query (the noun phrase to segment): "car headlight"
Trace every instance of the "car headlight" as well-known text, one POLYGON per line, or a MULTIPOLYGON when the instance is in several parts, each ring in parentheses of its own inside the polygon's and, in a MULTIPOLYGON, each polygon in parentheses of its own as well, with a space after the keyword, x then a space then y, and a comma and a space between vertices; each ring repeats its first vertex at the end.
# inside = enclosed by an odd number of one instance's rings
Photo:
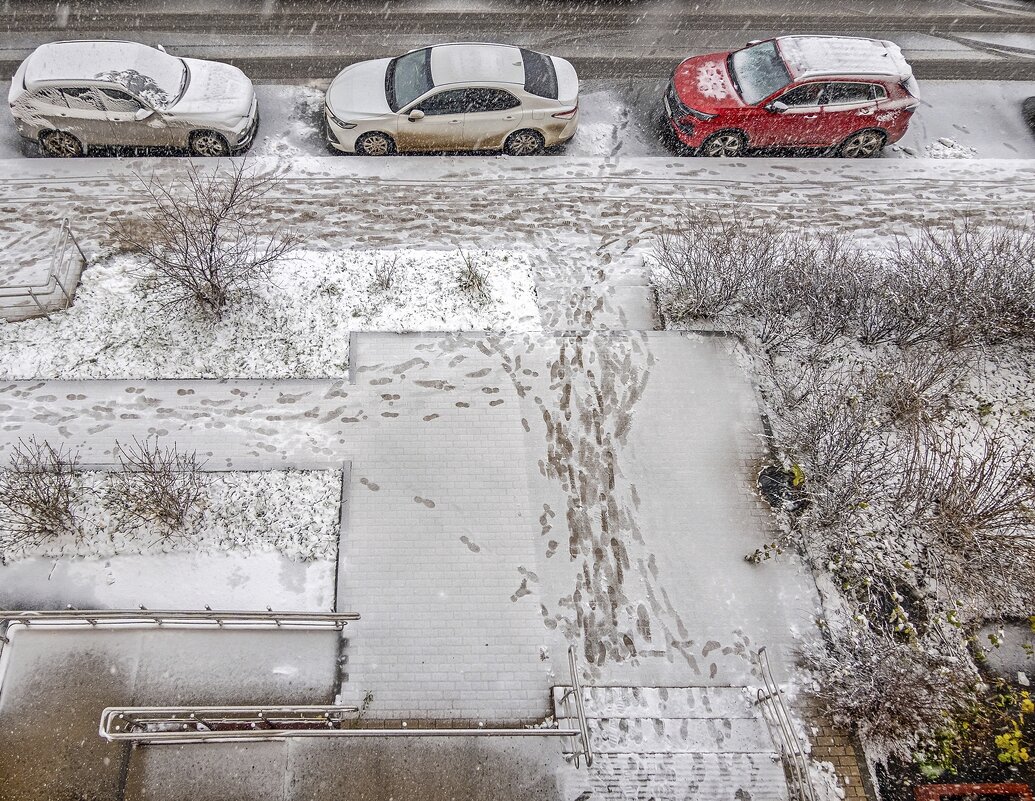
POLYGON ((338 126, 344 129, 352 129, 357 127, 357 123, 352 123, 343 121, 336 116, 330 109, 329 106, 325 106, 326 115, 338 126))
POLYGON ((687 115, 688 115, 699 120, 710 120, 715 118, 718 114, 709 114, 684 106, 681 110, 687 115))

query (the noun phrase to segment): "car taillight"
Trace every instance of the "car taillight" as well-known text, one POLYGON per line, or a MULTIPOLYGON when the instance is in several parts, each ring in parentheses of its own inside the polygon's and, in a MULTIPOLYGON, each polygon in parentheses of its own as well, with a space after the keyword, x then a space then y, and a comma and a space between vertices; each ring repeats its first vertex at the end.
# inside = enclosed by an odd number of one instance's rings
POLYGON ((559 119, 572 119, 578 111, 578 104, 572 109, 555 113, 552 116, 559 119))

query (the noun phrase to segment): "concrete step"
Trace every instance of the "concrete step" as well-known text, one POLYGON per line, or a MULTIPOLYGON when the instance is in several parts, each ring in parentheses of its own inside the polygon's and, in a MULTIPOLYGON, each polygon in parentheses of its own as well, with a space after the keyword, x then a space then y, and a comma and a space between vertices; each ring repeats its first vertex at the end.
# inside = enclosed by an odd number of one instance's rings
MULTIPOLYGON (((591 747, 594 753, 623 754, 667 753, 774 753, 777 748, 762 720, 707 718, 702 719, 684 718, 629 718, 607 719, 592 718, 588 721, 591 747)), ((561 727, 578 728, 577 720, 570 718, 559 718, 561 727)))
POLYGON ((788 801, 789 795, 782 765, 775 754, 655 754, 597 755, 592 768, 569 772, 563 779, 562 797, 568 799, 587 798, 593 801, 754 801, 788 801))
MULTIPOLYGON (((594 687, 583 687, 583 697, 587 718, 717 718, 730 719, 741 718, 760 719, 760 712, 754 703, 755 696, 745 687, 594 687)), ((574 715, 574 698, 569 698, 563 705, 560 700, 569 687, 553 687, 554 708, 557 716, 574 715)))

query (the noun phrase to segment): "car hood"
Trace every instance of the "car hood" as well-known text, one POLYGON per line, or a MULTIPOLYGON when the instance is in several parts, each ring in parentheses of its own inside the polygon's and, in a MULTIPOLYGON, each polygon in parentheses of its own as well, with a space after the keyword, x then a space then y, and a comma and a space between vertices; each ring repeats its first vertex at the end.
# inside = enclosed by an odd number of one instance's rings
POLYGON ((327 90, 326 99, 327 105, 335 116, 344 119, 350 116, 375 116, 393 113, 388 104, 385 92, 386 69, 393 59, 379 59, 359 63, 348 66, 335 77, 327 90))
POLYGON ((250 113, 255 96, 254 89, 250 80, 240 69, 223 63, 184 58, 190 73, 190 80, 182 97, 168 109, 169 113, 178 116, 202 116, 208 119, 218 119, 233 123, 250 113))
POLYGON ((688 58, 676 68, 673 77, 673 83, 680 100, 690 108, 707 113, 716 113, 732 108, 739 108, 745 105, 741 99, 729 75, 725 53, 688 58))

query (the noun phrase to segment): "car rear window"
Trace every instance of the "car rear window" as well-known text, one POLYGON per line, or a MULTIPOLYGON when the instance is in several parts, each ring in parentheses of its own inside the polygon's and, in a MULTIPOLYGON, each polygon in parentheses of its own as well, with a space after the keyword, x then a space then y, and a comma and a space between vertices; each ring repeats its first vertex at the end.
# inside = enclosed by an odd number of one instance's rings
POLYGON ((529 50, 521 49, 525 75, 524 82, 524 89, 531 94, 550 99, 558 99, 558 88, 556 72, 551 57, 529 50))

